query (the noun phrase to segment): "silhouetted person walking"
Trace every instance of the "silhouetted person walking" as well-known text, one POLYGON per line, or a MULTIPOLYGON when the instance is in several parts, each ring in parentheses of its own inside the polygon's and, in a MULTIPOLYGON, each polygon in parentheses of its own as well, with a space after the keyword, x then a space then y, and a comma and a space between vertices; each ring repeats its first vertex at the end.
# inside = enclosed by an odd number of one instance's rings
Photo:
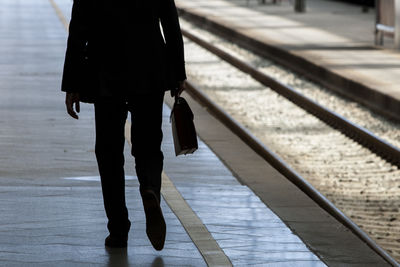
POLYGON ((124 158, 123 154, 124 142, 124 127, 128 111, 131 113, 132 125, 131 130, 132 154, 135 158, 136 170, 140 185, 140 191, 146 216, 146 232, 154 248, 160 251, 164 245, 166 228, 160 205, 161 174, 163 167, 163 154, 161 150, 162 132, 161 128, 164 91, 171 90, 171 95, 180 94, 184 88, 186 77, 184 63, 183 42, 174 0, 74 0, 61 90, 66 92, 66 105, 68 113, 74 118, 78 119, 80 101, 94 103, 96 130, 96 142, 95 149, 100 175, 105 209, 108 220, 108 229, 110 234, 105 241, 105 245, 111 247, 126 247, 131 224, 128 218, 128 212, 125 201, 124 158))

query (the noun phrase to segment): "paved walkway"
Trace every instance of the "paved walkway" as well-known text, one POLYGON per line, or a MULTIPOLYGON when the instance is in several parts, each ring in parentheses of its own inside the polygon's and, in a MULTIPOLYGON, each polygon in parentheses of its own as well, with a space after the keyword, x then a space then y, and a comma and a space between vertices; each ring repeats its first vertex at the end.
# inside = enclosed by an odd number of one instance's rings
MULTIPOLYGON (((160 252, 154 251, 145 234, 145 222, 132 160, 129 156, 129 145, 126 146, 127 202, 133 226, 129 238, 128 250, 106 250, 103 244, 107 231, 100 187, 94 152, 93 106, 83 105, 79 121, 69 118, 65 112, 63 94, 59 91, 66 38, 66 32, 49 1, 25 0, 5 0, 0 3, 0 207, 0 266, 207 266, 229 266, 230 262, 236 266, 252 265, 259 266, 325 266, 289 228, 246 186, 239 183, 230 171, 204 143, 200 142, 198 151, 192 156, 175 158, 168 117, 170 110, 165 106, 164 114, 164 150, 166 159, 162 203, 168 230, 165 248, 160 252)), ((58 0, 65 12, 68 8, 69 0, 58 0)))
POLYGON ((249 38, 244 43, 253 40, 257 50, 273 58, 284 65, 290 66, 311 79, 319 82, 332 89, 349 96, 371 107, 400 120, 400 53, 389 48, 394 45, 392 40, 387 39, 386 49, 374 49, 374 30, 375 12, 372 8, 369 13, 361 13, 361 7, 337 1, 321 0, 307 0, 307 12, 303 14, 295 13, 289 2, 284 0, 281 5, 259 5, 256 0, 249 0, 249 6, 246 0, 176 0, 177 6, 187 14, 205 17, 208 25, 215 29, 220 26, 231 29, 229 37, 235 39, 249 38))

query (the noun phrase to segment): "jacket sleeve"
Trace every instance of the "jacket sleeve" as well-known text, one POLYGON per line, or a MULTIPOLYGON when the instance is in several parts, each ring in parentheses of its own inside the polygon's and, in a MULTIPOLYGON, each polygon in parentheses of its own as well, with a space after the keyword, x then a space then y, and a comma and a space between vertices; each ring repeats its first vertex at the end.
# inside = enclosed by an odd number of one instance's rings
POLYGON ((177 82, 186 80, 186 75, 184 57, 184 49, 183 40, 178 17, 177 10, 175 5, 174 0, 161 0, 162 4, 161 13, 160 18, 166 44, 167 55, 167 59, 169 67, 173 69, 173 79, 177 82))
POLYGON ((88 40, 89 25, 88 12, 88 0, 74 0, 72 8, 72 12, 71 19, 69 26, 69 34, 68 38, 63 74, 61 90, 67 92, 79 92, 78 88, 79 78, 79 74, 82 74, 83 63, 85 55, 85 51, 88 40))

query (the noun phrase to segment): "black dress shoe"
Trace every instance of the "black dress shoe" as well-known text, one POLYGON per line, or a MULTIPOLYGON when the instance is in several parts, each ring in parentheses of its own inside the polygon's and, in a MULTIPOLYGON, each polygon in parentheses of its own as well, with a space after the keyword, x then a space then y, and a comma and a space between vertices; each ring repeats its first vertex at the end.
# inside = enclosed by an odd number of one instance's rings
POLYGON ((152 245, 155 249, 159 251, 163 249, 165 241, 166 233, 166 226, 164 218, 160 206, 160 202, 154 191, 150 190, 144 190, 142 193, 142 197, 146 219, 146 233, 152 245))
POLYGON ((110 234, 105 240, 105 246, 112 248, 123 248, 127 247, 128 236, 120 236, 112 235, 110 234))

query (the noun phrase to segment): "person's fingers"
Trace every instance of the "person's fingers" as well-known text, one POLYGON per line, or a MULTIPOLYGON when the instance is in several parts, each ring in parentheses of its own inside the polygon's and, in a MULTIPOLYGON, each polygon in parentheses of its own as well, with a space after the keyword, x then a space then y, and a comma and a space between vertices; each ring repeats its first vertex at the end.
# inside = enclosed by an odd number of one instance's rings
POLYGON ((180 87, 177 92, 177 96, 180 96, 182 93, 183 91, 180 87))
POLYGON ((72 117, 76 119, 78 119, 78 117, 74 110, 73 109, 73 104, 71 100, 69 99, 66 100, 66 105, 67 113, 72 117))
POLYGON ((78 115, 76 113, 73 108, 74 102, 75 104, 75 108, 78 113, 80 112, 80 107, 79 98, 75 97, 77 96, 71 93, 66 93, 66 97, 65 101, 67 112, 71 117, 75 119, 79 119, 78 115))
POLYGON ((75 104, 75 108, 78 114, 79 112, 80 114, 80 101, 78 100, 76 100, 75 104))
POLYGON ((76 119, 78 119, 78 117, 76 113, 73 109, 73 107, 72 102, 68 104, 67 107, 67 113, 72 117, 76 119))
POLYGON ((71 115, 71 112, 73 112, 72 107, 72 102, 70 96, 67 94, 66 96, 65 103, 67 111, 67 113, 71 115))
POLYGON ((180 84, 180 85, 178 89, 177 95, 180 96, 185 89, 184 83, 180 84))
POLYGON ((79 119, 78 115, 76 113, 72 108, 73 107, 68 107, 67 110, 68 114, 73 118, 75 119, 79 119))
POLYGON ((71 100, 68 94, 66 94, 65 103, 65 104, 68 110, 69 105, 70 107, 71 101, 71 100))

